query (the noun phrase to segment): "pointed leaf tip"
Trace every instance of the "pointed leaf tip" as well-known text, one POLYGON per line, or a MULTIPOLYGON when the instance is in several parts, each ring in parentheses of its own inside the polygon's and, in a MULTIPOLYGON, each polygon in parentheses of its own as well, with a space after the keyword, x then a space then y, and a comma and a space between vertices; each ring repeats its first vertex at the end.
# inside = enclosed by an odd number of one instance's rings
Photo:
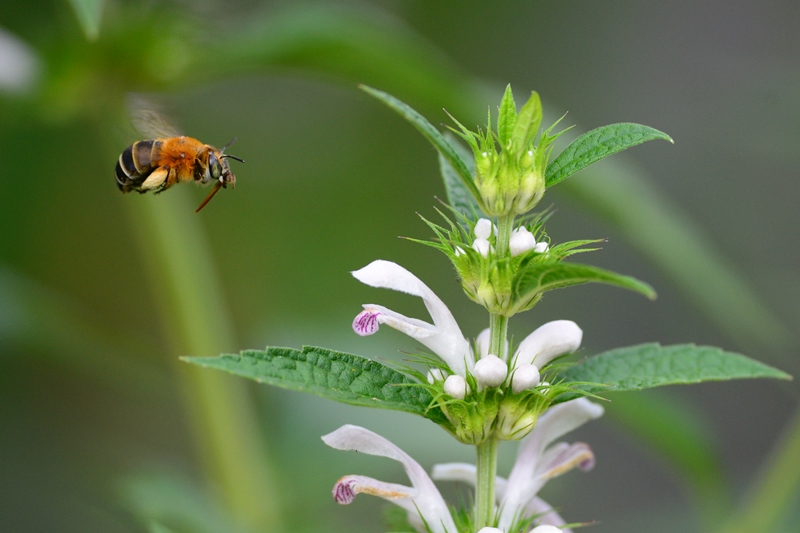
POLYGON ((548 164, 546 171, 546 186, 549 187, 558 183, 597 161, 626 149, 643 143, 647 141, 659 139, 668 141, 674 145, 674 141, 667 134, 650 127, 633 123, 618 123, 597 128, 581 135, 559 154, 557 158, 548 164))

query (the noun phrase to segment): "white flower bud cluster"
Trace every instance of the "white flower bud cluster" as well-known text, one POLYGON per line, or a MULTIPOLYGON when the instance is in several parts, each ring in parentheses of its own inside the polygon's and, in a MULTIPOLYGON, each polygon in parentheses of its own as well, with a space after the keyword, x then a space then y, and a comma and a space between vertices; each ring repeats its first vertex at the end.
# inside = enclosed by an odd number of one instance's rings
POLYGON ((537 243, 533 235, 528 229, 523 226, 519 226, 512 234, 509 242, 509 246, 512 257, 515 257, 530 250, 533 250, 539 253, 543 253, 547 251, 549 247, 547 243, 543 241, 537 243))
POLYGON ((492 222, 488 219, 482 218, 478 220, 475 226, 474 231, 476 238, 472 245, 472 248, 484 257, 487 257, 490 252, 494 252, 489 240, 494 228, 492 222))

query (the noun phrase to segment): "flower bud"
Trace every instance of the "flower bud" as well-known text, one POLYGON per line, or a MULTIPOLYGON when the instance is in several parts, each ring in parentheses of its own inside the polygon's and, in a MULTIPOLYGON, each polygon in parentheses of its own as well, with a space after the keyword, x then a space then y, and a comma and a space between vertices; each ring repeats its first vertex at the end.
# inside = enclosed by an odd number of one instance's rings
POLYGON ((474 229, 475 236, 480 239, 488 240, 492 233, 492 222, 488 219, 484 218, 480 218, 477 222, 474 229))
POLYGON ((536 527, 532 529, 530 533, 562 533, 562 530, 557 527, 550 525, 542 525, 536 527))
POLYGON ((508 368, 505 362, 495 355, 490 354, 485 357, 481 358, 475 365, 473 373, 481 389, 488 387, 498 387, 504 382, 508 372, 508 368))
POLYGON ((540 375, 539 370, 534 364, 524 364, 519 366, 513 371, 512 378, 512 391, 514 394, 518 394, 526 390, 534 389, 540 382, 540 375))
POLYGON ((546 253, 549 248, 549 247, 548 243, 544 242, 539 242, 532 248, 538 253, 546 253))
POLYGON ((533 234, 521 225, 510 237, 509 245, 511 256, 515 257, 536 247, 537 245, 533 234))
POLYGON ((491 246, 488 240, 481 238, 477 238, 473 243, 472 248, 479 253, 482 257, 487 257, 491 249, 491 246))
POLYGON ((455 399, 462 400, 471 392, 468 384, 462 376, 456 374, 448 377, 444 383, 444 392, 455 399))

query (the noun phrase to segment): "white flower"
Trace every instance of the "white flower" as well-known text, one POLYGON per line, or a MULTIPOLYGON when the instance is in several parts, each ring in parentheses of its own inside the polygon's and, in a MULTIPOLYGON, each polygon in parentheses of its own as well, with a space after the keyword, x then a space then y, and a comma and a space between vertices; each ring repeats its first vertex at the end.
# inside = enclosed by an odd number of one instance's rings
POLYGON ((456 374, 448 377, 444 382, 443 389, 445 393, 458 400, 463 400, 470 391, 469 385, 462 376, 456 374))
POLYGON ((412 484, 412 487, 379 481, 365 476, 352 475, 343 477, 337 481, 332 492, 336 502, 342 504, 350 504, 358 493, 364 493, 378 496, 398 505, 408 511, 410 523, 422 532, 426 531, 425 523, 431 533, 457 533, 456 526, 445 502, 431 479, 420 465, 394 444, 377 434, 359 426, 345 425, 335 431, 321 438, 324 442, 335 449, 353 451, 390 458, 402 464, 412 484))
POLYGON ((488 257, 488 254, 493 250, 488 240, 479 238, 473 242, 472 247, 475 251, 479 253, 483 258, 488 257))
POLYGON ((376 260, 363 268, 352 273, 355 278, 371 287, 392 289, 422 298, 434 324, 430 324, 421 320, 410 318, 381 306, 370 304, 363 305, 364 309, 353 321, 353 330, 361 336, 374 334, 381 324, 385 324, 418 340, 446 362, 453 372, 466 378, 466 370, 474 367, 474 359, 468 342, 464 337, 450 311, 431 289, 409 271, 393 262, 376 260))
POLYGON ((474 228, 474 232, 476 237, 480 239, 488 240, 491 235, 493 230, 493 226, 492 222, 488 219, 484 218, 480 218, 477 222, 474 228))
POLYGON ((532 248, 538 253, 546 253, 549 248, 549 247, 548 243, 544 242, 539 242, 532 248))
POLYGON ((475 365, 473 373, 481 391, 484 387, 499 387, 505 381, 508 371, 507 363, 495 355, 490 354, 481 358, 475 365))
POLYGON ((512 386, 512 393, 517 394, 525 390, 533 389, 535 387, 540 384, 540 375, 539 370, 535 365, 529 364, 525 364, 523 365, 518 365, 513 371, 511 382, 512 386))
POLYGON ((523 226, 519 226, 512 234, 510 238, 509 245, 510 252, 512 257, 515 257, 523 253, 535 248, 537 244, 532 233, 523 226))
MULTIPOLYGON (((556 320, 544 324, 535 330, 520 343, 511 361, 515 368, 527 364, 534 364, 540 369, 558 356, 573 352, 579 348, 582 340, 582 331, 575 322, 567 320, 556 320)), ((480 333, 476 339, 476 352, 479 357, 483 357, 488 354, 490 335, 490 330, 487 328, 480 333)))
MULTIPOLYGON (((553 441, 586 422, 602 415, 604 408, 584 398, 579 398, 550 408, 542 415, 533 431, 520 442, 517 457, 508 480, 498 477, 496 481, 496 491, 500 513, 498 527, 507 532, 516 521, 539 514, 539 524, 560 527, 565 525, 564 520, 548 505, 535 495, 549 479, 556 477, 575 467, 588 470, 594 466, 594 457, 588 445, 581 443, 568 444, 563 442, 550 445, 553 441)), ((432 474, 434 479, 466 482, 475 485, 476 479, 476 469, 474 465, 459 463, 435 465, 432 474)))
POLYGON ((552 525, 540 525, 531 530, 531 533, 562 533, 562 531, 566 531, 568 530, 563 530, 556 527, 552 525))
POLYGON ((5 29, 0 28, 0 91, 15 93, 22 93, 34 88, 40 71, 40 61, 34 50, 26 43, 5 29))
POLYGON ((515 367, 528 364, 534 364, 540 369, 555 358, 561 355, 573 352, 578 349, 582 340, 582 331, 574 322, 567 320, 557 320, 546 323, 538 328, 521 342, 512 360, 515 367))

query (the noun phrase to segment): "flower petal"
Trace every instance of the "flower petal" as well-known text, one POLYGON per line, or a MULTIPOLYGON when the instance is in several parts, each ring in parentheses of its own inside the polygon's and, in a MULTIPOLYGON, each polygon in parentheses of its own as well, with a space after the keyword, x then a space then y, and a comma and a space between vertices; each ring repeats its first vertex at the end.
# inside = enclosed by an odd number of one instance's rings
POLYGON ((582 331, 574 322, 567 320, 559 320, 546 323, 538 328, 521 342, 515 356, 514 365, 529 364, 535 364, 540 370, 555 357, 578 350, 582 339, 582 331))
MULTIPOLYGON (((540 417, 534 430, 521 441, 516 460, 508 479, 508 486, 501 503, 502 512, 500 522, 501 526, 509 527, 514 520, 536 495, 538 491, 548 479, 564 471, 557 468, 565 465, 555 462, 563 448, 559 445, 553 454, 545 454, 545 448, 556 439, 590 420, 602 415, 603 409, 600 405, 593 403, 585 398, 579 398, 551 407, 540 417), (552 471, 552 476, 546 475, 552 471)), ((587 456, 583 455, 580 460, 588 460, 587 456)), ((577 466, 580 462, 571 465, 577 466)))
MULTIPOLYGON (((362 427, 351 425, 344 425, 335 431, 322 437, 323 442, 335 449, 358 452, 390 458, 401 463, 412 483, 415 494, 408 497, 390 500, 409 510, 408 504, 412 505, 414 510, 428 525, 432 533, 456 533, 457 529, 445 502, 433 482, 422 467, 398 447, 383 437, 362 427)), ((399 493, 408 487, 391 484, 384 484, 380 486, 364 484, 364 488, 368 486, 377 491, 386 490, 387 494, 395 490, 399 493)), ((358 476, 361 481, 371 479, 358 476)), ((384 497, 382 494, 375 494, 384 497)))
POLYGON ((363 283, 376 288, 386 288, 421 297, 434 323, 433 327, 424 321, 409 318, 379 306, 368 306, 371 308, 380 309, 382 313, 378 320, 417 339, 447 363, 453 372, 465 377, 467 368, 472 369, 474 361, 468 342, 464 337, 457 323, 449 310, 430 288, 410 272, 396 263, 377 259, 363 268, 352 273, 354 277, 363 283))
MULTIPOLYGON (((333 488, 332 493, 335 501, 340 504, 346 505, 352 503, 356 495, 363 493, 379 497, 400 504, 397 500, 408 499, 413 497, 418 493, 415 489, 406 486, 390 483, 383 482, 366 476, 354 475, 348 475, 339 479, 333 488)), ((414 509, 413 504, 410 509, 414 509)))

